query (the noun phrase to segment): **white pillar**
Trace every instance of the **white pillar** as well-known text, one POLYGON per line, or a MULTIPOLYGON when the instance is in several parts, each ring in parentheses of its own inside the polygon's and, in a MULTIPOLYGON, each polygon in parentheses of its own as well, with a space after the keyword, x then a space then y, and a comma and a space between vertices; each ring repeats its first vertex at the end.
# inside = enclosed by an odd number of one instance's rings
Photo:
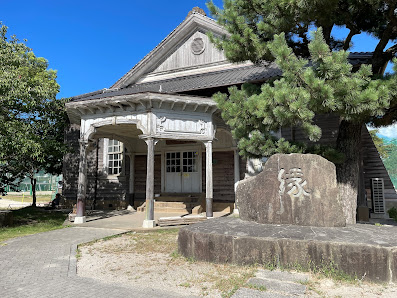
POLYGON ((212 141, 208 141, 204 143, 206 148, 206 214, 207 218, 212 218, 213 216, 213 210, 212 206, 213 202, 213 173, 212 152, 212 141))
POLYGON ((87 155, 88 141, 80 139, 79 144, 80 142, 80 149, 79 172, 78 181, 77 204, 77 210, 75 219, 73 224, 80 224, 86 222, 85 211, 85 201, 86 197, 87 179, 87 155))
POLYGON ((234 189, 236 192, 237 185, 240 180, 240 163, 238 149, 235 149, 234 152, 234 189))
MULTIPOLYGON (((234 189, 236 194, 237 185, 240 180, 240 163, 238 149, 235 149, 234 152, 234 189)), ((237 214, 239 213, 235 201, 233 213, 237 214)))
MULTIPOLYGON (((134 178, 135 170, 134 168, 135 164, 135 154, 131 153, 130 152, 129 158, 130 156, 130 169, 129 174, 130 172, 129 181, 129 205, 128 207, 131 211, 134 207, 135 206, 131 206, 131 199, 134 194, 134 178)), ((134 205, 133 203, 132 205, 134 205)))
POLYGON ((154 150, 155 140, 150 137, 144 141, 147 143, 147 168, 146 191, 146 212, 145 219, 143 223, 143 228, 152 228, 155 226, 154 217, 154 150))

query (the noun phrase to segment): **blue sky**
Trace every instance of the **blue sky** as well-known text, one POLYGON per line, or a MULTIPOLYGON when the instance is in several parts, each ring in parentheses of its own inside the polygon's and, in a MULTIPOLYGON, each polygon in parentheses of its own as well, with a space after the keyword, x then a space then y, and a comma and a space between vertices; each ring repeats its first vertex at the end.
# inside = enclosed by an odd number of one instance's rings
MULTIPOLYGON (((35 54, 46 58, 49 62, 50 68, 58 70, 58 82, 61 87, 58 97, 69 97, 109 87, 137 63, 177 26, 194 6, 198 6, 208 11, 205 5, 206 0, 141 1, 115 0, 111 1, 73 0, 66 1, 42 0, 1 0, 0 20, 9 28, 9 33, 14 34, 20 39, 28 39, 27 45, 32 48, 35 54)), ((372 51, 375 46, 375 42, 370 36, 361 36, 353 38, 354 46, 351 51, 372 51)), ((389 136, 397 137, 397 127, 384 132, 389 136)), ((215 4, 222 6, 222 0, 214 0, 215 4)), ((345 33, 340 29, 339 34, 345 33)))

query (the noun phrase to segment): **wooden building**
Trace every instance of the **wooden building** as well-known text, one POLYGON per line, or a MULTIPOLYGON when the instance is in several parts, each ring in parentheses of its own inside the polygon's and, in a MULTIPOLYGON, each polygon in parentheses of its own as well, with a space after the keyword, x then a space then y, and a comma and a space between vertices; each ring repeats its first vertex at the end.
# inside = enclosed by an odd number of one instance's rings
MULTIPOLYGON (((220 116, 220 112, 210 96, 218 91, 226 91, 229 86, 240 85, 245 82, 260 83, 281 74, 275 63, 255 65, 249 62, 234 64, 227 61, 223 52, 216 49, 209 39, 206 33, 210 31, 216 36, 228 35, 226 31, 213 20, 204 15, 201 10, 193 9, 182 23, 125 75, 109 88, 73 97, 67 105, 67 111, 72 125, 66 139, 77 151, 65 156, 63 195, 72 204, 79 201, 76 222, 84 222, 84 200, 88 206, 95 204, 95 208, 125 208, 129 205, 137 207, 143 204, 148 213, 143 226, 153 226, 154 201, 181 200, 190 211, 200 204, 206 211, 208 216, 212 216, 213 210, 233 208, 235 183, 246 175, 260 171, 261 161, 243 161, 238 154, 236 141, 232 137, 229 129, 220 116)), ((388 203, 397 202, 397 197, 387 173, 365 128, 363 128, 365 155, 364 164, 366 187, 372 177, 384 177, 388 203)), ((325 115, 318 120, 323 130, 324 141, 332 143, 337 139, 337 118, 325 115)), ((369 58, 367 53, 351 54, 351 63, 358 65, 369 58)), ((281 136, 288 138, 289 130, 281 130, 281 136)))

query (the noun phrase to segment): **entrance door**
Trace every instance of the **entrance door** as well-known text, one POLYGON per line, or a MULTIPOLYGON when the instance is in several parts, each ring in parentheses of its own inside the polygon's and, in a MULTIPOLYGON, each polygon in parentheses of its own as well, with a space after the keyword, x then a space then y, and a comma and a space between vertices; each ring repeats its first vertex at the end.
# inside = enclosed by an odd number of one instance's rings
POLYGON ((198 167, 198 160, 199 156, 197 151, 185 151, 181 152, 179 151, 177 152, 167 152, 165 158, 165 192, 173 192, 192 193, 196 193, 200 191, 200 175, 198 167))

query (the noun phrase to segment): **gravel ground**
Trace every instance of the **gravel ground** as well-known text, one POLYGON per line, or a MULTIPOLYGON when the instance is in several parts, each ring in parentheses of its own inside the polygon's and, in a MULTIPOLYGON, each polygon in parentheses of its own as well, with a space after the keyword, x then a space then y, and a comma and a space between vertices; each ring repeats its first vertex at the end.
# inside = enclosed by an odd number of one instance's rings
POLYGON ((16 209, 24 207, 29 206, 32 204, 23 202, 25 203, 15 201, 2 198, 0 200, 0 209, 10 209, 9 206, 12 209, 16 209))
POLYGON ((105 241, 99 241, 92 244, 79 247, 80 256, 78 260, 77 272, 79 276, 98 279, 106 283, 118 283, 138 289, 145 288, 148 284, 153 288, 170 291, 187 297, 200 296, 221 297, 223 292, 227 292, 242 280, 246 281, 249 277, 253 276, 254 268, 220 264, 212 264, 187 260, 176 253, 176 242, 177 232, 165 235, 160 234, 152 243, 146 239, 143 244, 139 242, 139 238, 148 234, 125 235, 105 241))
MULTIPOLYGON (((254 276, 256 268, 223 264, 213 264, 187 260, 176 253, 176 242, 177 232, 171 232, 166 234, 153 234, 145 233, 129 234, 103 241, 99 241, 92 244, 81 246, 77 272, 79 276, 97 279, 107 283, 117 283, 136 289, 143 289, 148 285, 156 289, 170 291, 187 297, 196 296, 202 296, 215 297, 230 296, 234 293, 233 288, 245 286, 249 278, 254 276)), ((397 297, 397 285, 375 284, 363 282, 341 282, 319 277, 312 274, 306 284, 308 290, 305 296, 310 297, 397 297)))

